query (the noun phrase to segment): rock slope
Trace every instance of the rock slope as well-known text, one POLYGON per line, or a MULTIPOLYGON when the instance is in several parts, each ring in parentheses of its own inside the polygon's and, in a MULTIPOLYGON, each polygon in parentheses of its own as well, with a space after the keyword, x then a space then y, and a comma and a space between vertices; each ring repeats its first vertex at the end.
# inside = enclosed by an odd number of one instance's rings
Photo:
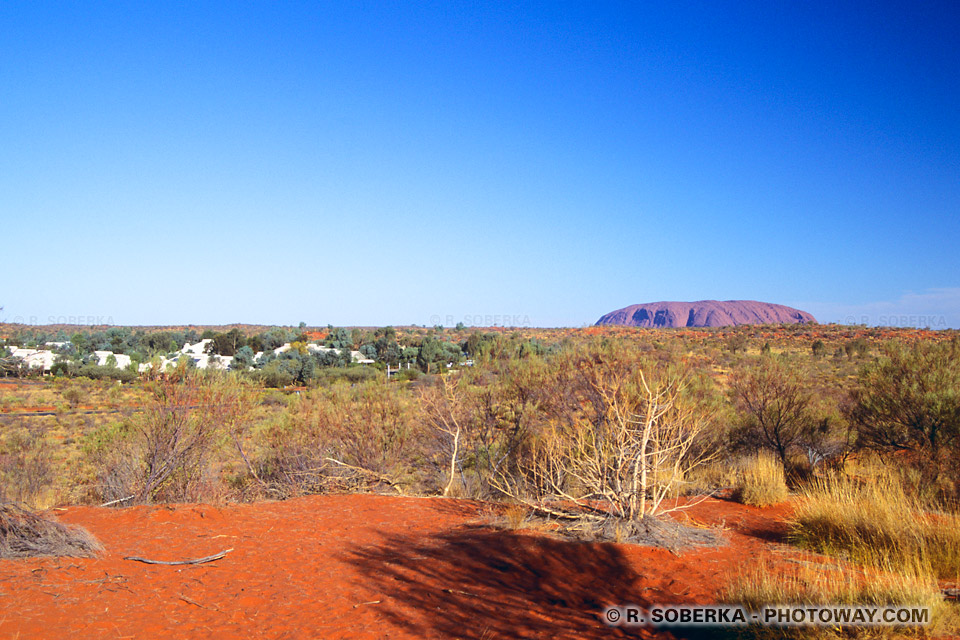
POLYGON ((746 324, 781 324, 816 323, 816 319, 809 313, 783 305, 747 300, 725 301, 706 300, 694 302, 658 302, 633 305, 605 314, 597 321, 596 325, 619 325, 654 328, 669 327, 719 327, 746 324))

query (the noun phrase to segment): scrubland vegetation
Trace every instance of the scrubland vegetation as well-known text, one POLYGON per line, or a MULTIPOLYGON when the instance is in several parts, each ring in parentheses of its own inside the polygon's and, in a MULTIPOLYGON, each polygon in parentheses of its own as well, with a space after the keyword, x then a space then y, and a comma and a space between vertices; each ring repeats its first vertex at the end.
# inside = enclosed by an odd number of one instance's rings
MULTIPOLYGON (((617 542, 640 535, 636 523, 672 522, 663 515, 710 495, 725 495, 759 507, 793 500, 789 542, 837 560, 811 562, 793 575, 777 575, 764 566, 731 585, 730 597, 738 601, 936 603, 938 620, 950 620, 956 613, 940 600, 938 581, 960 579, 960 526, 957 520, 960 474, 960 339, 954 333, 805 325, 714 330, 650 330, 595 328, 579 330, 345 329, 211 332, 215 351, 245 364, 230 371, 200 371, 183 362, 169 372, 150 371, 125 383, 83 377, 83 368, 40 379, 8 365, 0 392, 0 498, 40 509, 58 503, 137 503, 279 499, 315 492, 358 491, 455 496, 502 501, 512 527, 540 517, 617 542), (345 352, 358 349, 376 362, 362 367, 333 354, 310 354, 304 345, 317 341, 345 352), (252 368, 247 356, 292 340, 292 349, 252 368), (28 415, 39 407, 52 415, 28 415)), ((131 341, 145 358, 202 335, 141 334, 125 331, 70 338, 75 350, 106 338, 115 351, 131 341)))

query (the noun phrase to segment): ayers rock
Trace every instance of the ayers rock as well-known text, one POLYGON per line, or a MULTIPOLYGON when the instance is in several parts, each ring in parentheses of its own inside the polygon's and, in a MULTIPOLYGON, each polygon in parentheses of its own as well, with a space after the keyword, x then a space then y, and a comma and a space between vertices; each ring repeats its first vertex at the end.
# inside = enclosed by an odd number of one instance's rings
POLYGON ((754 301, 720 301, 707 300, 694 302, 658 302, 633 305, 605 314, 597 321, 596 325, 618 325, 655 328, 666 327, 718 327, 747 324, 779 324, 816 323, 816 319, 809 313, 783 305, 754 301))

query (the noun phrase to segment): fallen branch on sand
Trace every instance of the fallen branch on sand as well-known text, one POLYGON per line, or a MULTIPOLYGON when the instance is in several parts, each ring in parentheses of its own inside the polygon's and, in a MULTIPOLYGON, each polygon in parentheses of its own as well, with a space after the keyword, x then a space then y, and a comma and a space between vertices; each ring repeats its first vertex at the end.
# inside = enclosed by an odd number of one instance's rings
POLYGON ((101 504, 100 507, 106 507, 131 500, 136 497, 133 495, 109 501, 101 504))
POLYGON ((353 608, 357 608, 364 605, 369 605, 380 604, 382 600, 379 600, 375 601, 371 601, 358 603, 353 605, 353 608))
POLYGON ((196 559, 177 561, 168 561, 156 560, 135 556, 124 557, 125 560, 137 561, 149 564, 166 565, 188 565, 205 563, 217 560, 224 557, 228 553, 234 549, 231 548, 210 556, 196 559))

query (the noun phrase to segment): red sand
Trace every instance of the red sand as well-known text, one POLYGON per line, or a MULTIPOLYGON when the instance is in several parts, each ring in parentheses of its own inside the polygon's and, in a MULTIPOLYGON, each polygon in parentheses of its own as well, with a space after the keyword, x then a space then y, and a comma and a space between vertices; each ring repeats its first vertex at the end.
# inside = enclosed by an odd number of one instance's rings
POLYGON ((760 510, 713 498, 685 512, 696 522, 726 525, 730 546, 674 554, 664 550, 627 545, 574 543, 533 532, 497 531, 486 525, 492 507, 468 501, 359 495, 329 495, 255 504, 150 506, 121 509, 74 507, 57 513, 61 521, 84 525, 108 548, 100 559, 0 560, 0 637, 31 638, 483 638, 571 638, 654 637, 650 630, 610 629, 598 617, 608 604, 713 603, 724 585, 743 564, 773 550, 784 550, 778 542, 786 508, 760 510), (124 555, 174 561, 202 557, 232 548, 225 558, 202 565, 162 566, 124 560, 124 555))

